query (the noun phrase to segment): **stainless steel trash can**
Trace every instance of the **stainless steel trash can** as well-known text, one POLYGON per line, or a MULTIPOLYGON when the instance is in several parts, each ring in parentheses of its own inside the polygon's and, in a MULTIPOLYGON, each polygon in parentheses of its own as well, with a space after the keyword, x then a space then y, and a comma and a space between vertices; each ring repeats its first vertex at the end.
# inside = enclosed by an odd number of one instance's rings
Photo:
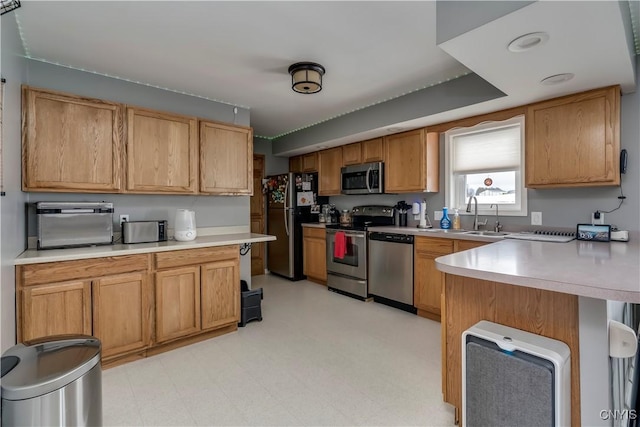
POLYGON ((45 338, 16 345, 3 354, 3 374, 1 381, 2 425, 10 426, 102 426, 102 397, 100 357, 101 353, 101 342, 94 337, 81 335, 66 335, 45 338))

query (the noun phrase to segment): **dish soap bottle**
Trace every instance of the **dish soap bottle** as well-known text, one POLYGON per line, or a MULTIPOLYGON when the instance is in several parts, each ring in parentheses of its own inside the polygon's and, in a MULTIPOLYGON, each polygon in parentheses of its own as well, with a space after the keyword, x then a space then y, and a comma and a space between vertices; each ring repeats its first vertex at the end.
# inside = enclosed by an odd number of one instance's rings
POLYGON ((461 228, 460 218, 459 213, 459 209, 456 208, 455 211, 453 219, 453 229, 456 230, 460 230, 461 228))
POLYGON ((448 209, 447 207, 443 207, 443 215, 440 221, 440 228, 445 230, 451 228, 451 222, 448 216, 448 209))

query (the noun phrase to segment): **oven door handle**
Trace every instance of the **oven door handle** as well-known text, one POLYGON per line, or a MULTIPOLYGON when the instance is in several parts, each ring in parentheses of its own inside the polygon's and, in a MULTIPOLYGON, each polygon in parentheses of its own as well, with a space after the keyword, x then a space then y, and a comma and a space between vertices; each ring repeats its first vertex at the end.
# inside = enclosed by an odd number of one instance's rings
POLYGON ((370 166, 367 170, 366 175, 366 186, 369 193, 373 192, 372 191, 370 184, 370 174, 372 169, 370 166))
MULTIPOLYGON (((365 238, 366 236, 365 234, 353 233, 345 232, 345 236, 348 237, 365 238)), ((327 234, 334 235, 335 235, 337 231, 328 231, 327 234)))

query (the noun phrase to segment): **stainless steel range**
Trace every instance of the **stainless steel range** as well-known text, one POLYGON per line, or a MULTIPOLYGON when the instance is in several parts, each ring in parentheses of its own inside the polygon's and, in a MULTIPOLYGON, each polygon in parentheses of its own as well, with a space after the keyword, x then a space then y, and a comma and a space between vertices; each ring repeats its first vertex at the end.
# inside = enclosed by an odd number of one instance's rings
POLYGON ((351 225, 334 224, 326 226, 327 252, 327 287, 331 290, 361 299, 368 298, 367 261, 368 263, 367 227, 371 226, 394 225, 394 207, 373 205, 354 207, 351 212, 351 225))

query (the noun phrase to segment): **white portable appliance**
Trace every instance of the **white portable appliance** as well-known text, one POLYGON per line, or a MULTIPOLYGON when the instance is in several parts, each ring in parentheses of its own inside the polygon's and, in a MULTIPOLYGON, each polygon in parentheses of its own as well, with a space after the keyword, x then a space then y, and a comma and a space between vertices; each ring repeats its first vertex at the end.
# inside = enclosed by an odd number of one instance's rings
POLYGON ((196 227, 195 212, 191 210, 183 209, 178 209, 176 212, 174 236, 177 241, 190 241, 195 239, 197 235, 196 231, 196 227))

